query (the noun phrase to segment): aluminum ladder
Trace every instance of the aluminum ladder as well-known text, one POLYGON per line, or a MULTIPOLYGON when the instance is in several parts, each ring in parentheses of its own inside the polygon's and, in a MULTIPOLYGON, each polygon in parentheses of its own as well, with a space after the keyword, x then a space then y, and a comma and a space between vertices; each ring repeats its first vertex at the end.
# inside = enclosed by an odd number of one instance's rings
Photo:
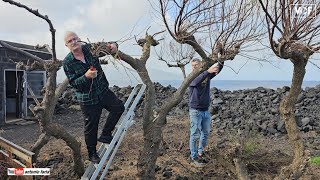
POLYGON ((100 159, 99 165, 91 162, 85 171, 85 172, 81 178, 81 180, 95 180, 98 176, 101 170, 104 169, 100 177, 100 180, 104 179, 105 176, 119 147, 125 135, 128 128, 134 123, 133 118, 135 114, 134 110, 145 90, 147 86, 143 84, 139 84, 135 86, 124 105, 125 109, 116 126, 113 132, 113 138, 110 144, 102 143, 98 149, 97 153, 101 160, 100 159))

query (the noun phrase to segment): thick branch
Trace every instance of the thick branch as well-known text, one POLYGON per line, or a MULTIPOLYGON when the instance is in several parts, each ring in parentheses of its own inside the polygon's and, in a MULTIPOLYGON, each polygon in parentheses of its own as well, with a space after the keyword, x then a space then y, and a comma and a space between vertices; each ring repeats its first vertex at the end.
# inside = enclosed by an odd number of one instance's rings
POLYGON ((150 49, 151 45, 150 42, 147 41, 143 46, 142 51, 142 56, 140 58, 141 61, 145 63, 146 63, 147 59, 148 60, 150 56, 150 49))
POLYGON ((202 48, 196 40, 193 35, 191 36, 189 36, 186 40, 185 38, 185 43, 191 45, 196 52, 200 55, 203 60, 208 60, 208 57, 204 50, 202 48))
POLYGON ((43 19, 49 24, 50 30, 52 37, 52 54, 53 60, 56 60, 56 56, 55 41, 55 31, 56 31, 53 26, 51 21, 50 20, 47 15, 43 15, 38 12, 38 10, 34 10, 20 3, 10 0, 4 0, 2 1, 7 2, 14 5, 18 7, 24 8, 25 9, 31 13, 43 19))
POLYGON ((31 151, 35 153, 35 157, 37 157, 42 147, 48 143, 50 139, 50 135, 49 137, 46 133, 42 133, 42 135, 41 133, 38 139, 31 149, 31 151))
POLYGON ((44 64, 45 62, 44 60, 38 57, 20 49, 12 46, 8 44, 3 41, 0 41, 0 44, 4 47, 10 50, 14 51, 30 58, 34 60, 39 62, 40 63, 44 64))
POLYGON ((69 80, 67 78, 59 85, 60 86, 56 88, 55 95, 55 101, 57 101, 60 96, 65 90, 67 87, 69 83, 69 80))
MULTIPOLYGON (((184 80, 181 85, 178 89, 169 100, 158 109, 155 111, 162 113, 165 117, 167 113, 168 112, 177 104, 182 100, 182 98, 186 91, 189 85, 195 77, 196 77, 206 69, 202 66, 202 68, 200 68, 194 71, 187 76, 184 80)), ((163 123, 165 122, 160 122, 163 123)))
POLYGON ((141 61, 145 63, 147 63, 145 62, 149 59, 150 55, 150 50, 151 46, 156 46, 160 43, 154 39, 154 37, 156 34, 152 36, 150 35, 146 35, 145 39, 145 43, 144 43, 142 51, 143 52, 141 57, 140 58, 141 61))
POLYGON ((121 51, 118 51, 117 56, 117 58, 124 61, 129 64, 132 68, 136 69, 137 65, 137 61, 139 61, 138 59, 134 58, 131 56, 121 51))
POLYGON ((27 64, 25 64, 22 62, 20 62, 16 63, 16 68, 22 70, 30 71, 37 70, 44 70, 45 68, 44 69, 44 64, 37 62, 39 61, 34 61, 34 62, 30 64, 30 62, 28 59, 27 64))

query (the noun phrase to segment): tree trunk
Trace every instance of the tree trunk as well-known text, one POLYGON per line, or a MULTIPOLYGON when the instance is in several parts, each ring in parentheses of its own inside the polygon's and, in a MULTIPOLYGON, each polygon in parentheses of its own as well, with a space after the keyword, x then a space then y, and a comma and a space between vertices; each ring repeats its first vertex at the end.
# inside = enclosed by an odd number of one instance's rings
MULTIPOLYGON (((73 150, 74 168, 77 175, 81 176, 84 171, 80 150, 80 143, 63 128, 63 127, 56 124, 51 124, 51 122, 54 112, 58 97, 66 86, 67 82, 68 81, 64 81, 60 88, 56 90, 56 82, 57 72, 61 66, 60 62, 56 59, 55 38, 55 30, 50 20, 47 15, 43 16, 38 10, 34 10, 24 5, 10 0, 6 0, 6 2, 25 9, 31 13, 45 20, 49 24, 50 30, 52 37, 52 57, 51 61, 46 61, 23 50, 14 47, 0 41, 0 44, 7 48, 17 52, 26 56, 35 61, 33 64, 36 62, 42 68, 43 66, 48 74, 48 78, 46 82, 45 89, 45 94, 43 99, 41 103, 31 109, 38 121, 40 126, 41 135, 32 148, 35 152, 36 155, 38 155, 42 147, 47 144, 51 136, 58 138, 63 139, 69 147, 73 150)), ((38 65, 34 65, 34 69, 35 67, 38 65)), ((32 64, 30 70, 32 69, 32 64)))
POLYGON ((295 105, 297 98, 300 93, 303 80, 305 73, 305 67, 307 63, 307 60, 295 60, 297 61, 292 60, 294 67, 292 82, 290 91, 288 96, 283 99, 280 105, 280 110, 281 116, 285 123, 286 130, 287 130, 289 140, 293 147, 294 153, 294 157, 292 162, 289 166, 282 169, 280 175, 274 179, 288 179, 293 178, 298 180, 301 175, 306 163, 305 160, 305 154, 304 150, 305 150, 303 139, 301 138, 299 129, 297 127, 295 115, 295 105))
POLYGON ((155 90, 153 82, 152 82, 144 65, 142 65, 136 69, 139 75, 143 82, 146 86, 146 92, 144 100, 144 106, 143 123, 144 145, 142 150, 139 154, 137 167, 138 169, 138 174, 141 179, 154 179, 155 175, 155 162, 158 156, 157 149, 154 148, 155 142, 154 137, 157 137, 159 133, 161 136, 161 129, 160 131, 156 129, 153 122, 154 116, 153 109, 154 111, 155 97, 155 90))
MULTIPOLYGON (((144 130, 144 146, 142 151, 140 152, 139 157, 138 167, 139 169, 139 175, 141 179, 146 180, 155 179, 155 167, 157 159, 159 155, 159 150, 160 144, 162 140, 162 129, 163 125, 159 125, 159 123, 158 122, 154 122, 154 123, 144 130)), ((164 118, 166 117, 161 117, 164 118)))
POLYGON ((138 174, 141 179, 147 179, 145 180, 155 179, 155 169, 156 161, 159 155, 159 147, 162 140, 162 129, 166 123, 166 117, 169 111, 180 102, 188 87, 188 84, 201 72, 195 73, 186 79, 186 83, 185 81, 178 90, 174 93, 172 97, 164 101, 163 105, 160 107, 156 107, 155 102, 155 91, 154 86, 149 77, 147 73, 146 69, 136 69, 139 73, 140 77, 147 87, 147 91, 145 99, 144 116, 143 126, 144 138, 144 146, 142 151, 140 152, 138 160, 138 174))
MULTIPOLYGON (((57 102, 56 85, 56 78, 57 72, 59 65, 55 60, 51 63, 46 64, 46 69, 48 73, 48 77, 46 87, 46 92, 43 100, 41 104, 42 107, 35 107, 34 111, 39 122, 41 131, 42 133, 37 141, 34 145, 32 149, 36 151, 35 153, 38 154, 41 149, 44 145, 48 143, 50 136, 52 136, 58 139, 61 139, 65 141, 67 145, 71 148, 73 152, 74 168, 75 173, 80 177, 84 172, 84 167, 81 156, 80 147, 81 144, 72 136, 61 126, 57 124, 53 124, 51 121, 53 116, 55 107, 57 102)), ((62 88, 66 87, 64 83, 61 88, 58 89, 59 92, 62 92, 62 88)))

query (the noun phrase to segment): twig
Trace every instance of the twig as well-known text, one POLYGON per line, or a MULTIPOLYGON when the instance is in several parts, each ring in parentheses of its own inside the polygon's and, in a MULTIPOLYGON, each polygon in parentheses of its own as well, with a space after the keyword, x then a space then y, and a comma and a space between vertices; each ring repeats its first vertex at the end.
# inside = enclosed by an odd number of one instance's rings
POLYGON ((317 64, 313 63, 310 59, 309 61, 310 63, 319 69, 320 69, 320 68, 317 64))

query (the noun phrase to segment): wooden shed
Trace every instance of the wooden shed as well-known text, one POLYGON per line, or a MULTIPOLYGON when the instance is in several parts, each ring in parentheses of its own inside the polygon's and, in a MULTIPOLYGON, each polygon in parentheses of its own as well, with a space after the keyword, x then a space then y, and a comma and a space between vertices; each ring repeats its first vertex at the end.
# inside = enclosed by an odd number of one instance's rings
MULTIPOLYGON (((43 96, 42 90, 46 80, 46 71, 33 71, 17 70, 14 62, 28 62, 29 58, 21 54, 14 51, 8 49, 0 45, 0 110, 0 127, 5 124, 14 121, 21 119, 28 119, 33 118, 33 114, 28 108, 29 104, 34 103, 33 94, 40 100, 43 96)), ((41 58, 46 60, 51 58, 51 54, 45 49, 36 49, 35 46, 5 41, 3 41, 10 45, 21 49, 41 58)))

